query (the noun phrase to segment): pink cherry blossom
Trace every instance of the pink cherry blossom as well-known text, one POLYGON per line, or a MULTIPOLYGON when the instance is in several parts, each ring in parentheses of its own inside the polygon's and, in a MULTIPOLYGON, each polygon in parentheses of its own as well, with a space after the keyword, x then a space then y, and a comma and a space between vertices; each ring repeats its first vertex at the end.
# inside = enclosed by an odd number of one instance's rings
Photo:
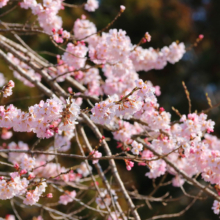
MULTIPOLYGON (((102 153, 96 150, 97 151, 92 151, 91 154, 94 158, 98 158, 102 157, 102 153)), ((92 164, 93 163, 94 164, 98 163, 99 160, 93 160, 92 164)))
POLYGON ((213 207, 212 208, 214 213, 218 215, 219 215, 220 211, 220 202, 216 200, 214 200, 213 207))
POLYGON ((82 177, 85 177, 89 175, 90 173, 91 170, 92 172, 92 168, 90 165, 88 168, 85 162, 82 162, 77 170, 78 173, 82 175, 84 176, 82 177))
POLYGON ((15 85, 13 81, 11 80, 2 88, 1 92, 3 93, 3 97, 5 97, 5 98, 12 95, 12 89, 15 85))
POLYGON ((73 201, 76 196, 76 191, 70 191, 72 192, 66 191, 65 190, 65 194, 61 195, 59 199, 59 203, 64 205, 68 205, 67 204, 73 201))
POLYGON ((123 12, 125 11, 126 7, 124 5, 120 5, 120 11, 123 12))
POLYGON ((1 0, 0 3, 0 8, 1 8, 7 5, 7 4, 9 0, 1 0))
POLYGON ((85 10, 92 12, 96 10, 99 6, 99 4, 97 0, 87 0, 87 3, 85 5, 85 10))

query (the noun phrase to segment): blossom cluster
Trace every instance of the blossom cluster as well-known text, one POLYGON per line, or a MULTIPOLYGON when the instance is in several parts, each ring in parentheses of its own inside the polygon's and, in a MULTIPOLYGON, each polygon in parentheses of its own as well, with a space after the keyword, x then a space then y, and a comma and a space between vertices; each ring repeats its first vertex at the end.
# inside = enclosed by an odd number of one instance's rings
MULTIPOLYGON (((19 3, 20 7, 24 9, 31 9, 33 15, 36 15, 40 26, 47 34, 54 34, 54 39, 58 41, 56 42, 63 43, 62 38, 67 38, 71 37, 70 36, 69 32, 65 31, 62 31, 62 19, 59 15, 58 17, 58 12, 63 9, 64 9, 63 0, 43 0, 42 3, 39 3, 35 0, 24 0, 19 3), (61 34, 61 38, 59 38, 59 34, 61 34)), ((84 6, 85 10, 92 12, 96 10, 99 6, 99 4, 97 0, 87 0, 87 2, 84 6)), ((7 5, 8 1, 9 0, 2 0, 0 3, 0 8, 1 8, 7 5)))
MULTIPOLYGON (((169 63, 174 64, 182 58, 186 51, 184 43, 173 42, 169 45, 157 50, 152 47, 145 49, 140 44, 150 42, 152 36, 147 32, 139 44, 135 45, 123 30, 111 29, 107 32, 97 32, 96 26, 83 15, 75 21, 73 28, 73 34, 63 29, 62 24, 62 18, 58 15, 59 11, 65 8, 64 0, 44 0, 40 3, 35 0, 24 0, 19 3, 21 8, 30 10, 36 16, 42 30, 51 37, 57 43, 67 43, 62 56, 57 54, 57 65, 51 65, 43 70, 49 77, 54 77, 54 82, 58 83, 63 82, 67 79, 73 77, 86 91, 75 94, 70 86, 68 90, 71 97, 67 98, 54 96, 29 107, 27 113, 11 104, 0 106, 0 118, 1 138, 5 140, 10 139, 12 133, 11 129, 15 132, 32 132, 41 139, 54 137, 53 142, 49 144, 45 154, 28 155, 29 146, 21 141, 2 144, 1 149, 8 150, 8 161, 14 165, 15 172, 10 173, 9 177, 0 177, 0 198, 4 200, 12 198, 16 196, 25 195, 24 204, 29 205, 36 204, 46 191, 47 179, 53 179, 55 184, 61 182, 67 185, 85 187, 79 183, 92 173, 92 167, 85 161, 75 167, 66 168, 56 161, 57 152, 69 151, 71 147, 71 140, 74 136, 75 126, 80 120, 80 105, 85 106, 82 99, 73 99, 73 95, 82 95, 92 108, 87 107, 81 111, 88 115, 92 122, 102 127, 108 127, 112 132, 114 139, 118 142, 118 146, 129 158, 124 159, 126 168, 129 172, 135 165, 135 161, 140 160, 138 165, 147 167, 148 171, 145 175, 149 178, 154 179, 163 175, 167 172, 173 175, 172 183, 175 188, 183 185, 185 180, 164 158, 172 162, 178 170, 182 171, 190 178, 199 173, 206 182, 213 184, 220 189, 220 140, 210 134, 214 129, 215 123, 203 113, 191 113, 181 116, 179 121, 171 123, 171 114, 158 104, 157 96, 160 95, 160 89, 149 81, 145 82, 139 78, 138 72, 164 68, 169 63), (145 136, 144 143, 138 142, 137 136, 145 136), (88 98, 92 96, 99 101, 92 103, 88 98), (20 149, 24 153, 17 153, 20 149)), ((11 68, 15 77, 29 87, 35 87, 27 78, 40 82, 42 74, 37 73, 28 62, 29 56, 20 52, 7 53, 7 58, 26 73, 28 77, 23 76, 17 71, 11 68)), ((99 209, 105 209, 119 198, 114 190, 101 189, 95 200, 99 209)), ((1 95, 6 98, 11 95, 14 83, 11 79, 7 84, 5 79, 0 72, 0 79, 1 95)), ((58 204, 66 205, 74 201, 77 196, 77 190, 65 191, 59 198, 58 204)), ((102 155, 95 146, 90 152, 87 159, 92 159, 91 163, 98 167, 97 163, 102 155)), ((93 12, 98 8, 99 4, 98 0, 89 0, 83 5, 86 11, 93 12)), ((212 208, 215 214, 220 214, 220 202, 215 200, 212 208)), ((110 213, 107 219, 120 219, 120 214, 116 211, 110 213)), ((1 0, 0 7, 6 6, 9 0, 1 0)), ((120 6, 120 14, 125 10, 125 6, 120 6)), ((52 199, 52 193, 48 193, 46 197, 52 199)), ((94 124, 93 130, 97 131, 94 124)), ((101 147, 102 138, 99 143, 101 147)))
POLYGON ((153 102, 154 100, 154 96, 155 90, 152 86, 148 84, 143 82, 142 80, 138 80, 137 82, 136 80, 136 88, 134 88, 133 93, 133 94, 125 96, 120 100, 119 99, 118 95, 108 96, 110 97, 106 100, 96 104, 94 108, 92 108, 91 113, 92 111, 91 119, 95 122, 101 124, 108 124, 112 123, 115 116, 121 118, 130 119, 133 115, 141 110, 143 105, 144 105, 144 102, 149 100, 153 102))
POLYGON ((10 180, 5 179, 1 179, 0 182, 0 198, 3 200, 10 199, 16 196, 23 194, 27 191, 27 189, 29 182, 25 177, 22 178, 18 172, 15 172, 10 174, 11 177, 10 180))
POLYGON ((24 1, 20 3, 20 7, 25 9, 29 9, 30 8, 33 14, 37 16, 39 24, 44 30, 46 33, 51 34, 52 34, 52 29, 58 30, 62 28, 62 18, 57 15, 59 11, 59 10, 63 8, 62 2, 64 1, 62 0, 54 0, 56 1, 48 0, 43 0, 43 3, 39 3, 35 0, 24 0, 24 1))
POLYGON ((0 127, 8 128, 12 127, 14 131, 21 132, 32 132, 36 133, 38 138, 48 138, 52 136, 58 132, 58 124, 63 117, 63 121, 61 125, 60 129, 63 130, 67 129, 67 126, 73 127, 76 119, 79 113, 79 107, 72 99, 71 105, 67 99, 68 109, 58 98, 54 97, 55 98, 48 99, 46 102, 42 101, 40 103, 30 107, 28 113, 22 111, 22 110, 18 109, 13 105, 9 105, 6 109, 4 106, 0 106, 0 127))
MULTIPOLYGON (((92 22, 88 21, 84 15, 80 19, 77 19, 74 24, 74 37, 78 40, 75 44, 68 43, 66 51, 62 57, 62 61, 58 63, 62 64, 62 68, 67 65, 65 69, 69 69, 69 73, 82 83, 88 86, 88 94, 93 95, 101 95, 103 92, 108 95, 123 95, 131 91, 131 88, 135 87, 135 81, 139 79, 137 71, 147 71, 151 69, 163 69, 167 65, 167 61, 173 64, 179 61, 183 56, 185 52, 185 44, 173 42, 169 47, 164 47, 159 51, 152 49, 154 48, 146 49, 132 44, 130 38, 127 36, 125 31, 121 30, 112 29, 107 33, 103 32, 101 36, 96 34, 97 30, 96 26, 92 22), (102 65, 102 69, 106 78, 101 90, 100 87, 100 82, 101 78, 98 76, 93 79, 89 84, 84 82, 84 79, 91 75, 88 71, 80 71, 85 67, 85 63, 87 59, 91 60, 96 65, 102 65), (96 84, 91 86, 92 82, 96 84), (86 56, 88 51, 88 58, 86 56)), ((146 36, 148 41, 150 41, 150 36, 147 32, 146 36)), ((92 68, 94 71, 98 72, 98 69, 92 68)))
MULTIPOLYGON (((48 176, 57 176, 56 179, 58 180, 62 180, 66 182, 78 182, 81 178, 89 175, 93 167, 89 166, 89 170, 83 161, 75 173, 65 168, 52 162, 48 163, 45 161, 51 161, 55 156, 46 155, 42 154, 34 158, 30 157, 25 153, 17 154, 19 153, 10 152, 8 160, 14 164, 14 168, 18 170, 17 172, 10 173, 10 179, 6 179, 3 177, 0 178, 0 195, 2 200, 14 198, 13 197, 25 194, 24 204, 29 205, 33 205, 38 202, 43 193, 45 193, 47 185, 46 181, 40 181, 39 183, 36 177, 41 178, 48 178, 48 176), (33 186, 31 185, 36 185, 34 190, 27 189, 33 186), (28 174, 28 177, 23 175, 28 174), (61 172, 64 175, 60 175, 61 172)), ((73 192, 66 193, 60 197, 59 203, 66 205, 69 202, 73 201, 73 199, 76 195, 76 191, 71 191, 73 192)), ((7 147, 11 150, 24 150, 28 151, 29 149, 28 145, 20 141, 17 145, 15 142, 11 142, 7 147)), ((50 192, 46 197, 51 198, 50 192)), ((99 155, 95 156, 98 157, 99 155)))
POLYGON ((45 182, 41 182, 33 191, 28 191, 26 195, 26 197, 23 202, 24 204, 29 205, 33 205, 37 202, 39 201, 40 197, 46 190, 47 184, 45 182))
POLYGON ((1 93, 3 94, 3 98, 4 96, 5 98, 12 95, 12 89, 14 86, 15 85, 13 81, 11 80, 2 88, 1 93))
POLYGON ((77 69, 84 67, 86 59, 85 57, 87 53, 88 49, 86 47, 84 43, 80 42, 76 45, 71 44, 73 43, 68 43, 66 50, 62 58, 64 62, 70 66, 72 66, 77 69))

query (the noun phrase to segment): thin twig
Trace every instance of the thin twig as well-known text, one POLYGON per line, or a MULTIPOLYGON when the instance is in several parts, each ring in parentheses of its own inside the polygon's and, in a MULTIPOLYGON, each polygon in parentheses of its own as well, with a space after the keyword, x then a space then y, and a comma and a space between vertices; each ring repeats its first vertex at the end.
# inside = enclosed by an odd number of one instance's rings
POLYGON ((207 113, 213 109, 216 108, 220 106, 220 102, 211 107, 205 110, 204 110, 200 113, 199 114, 203 113, 207 113))
MULTIPOLYGON (((168 218, 168 219, 182 216, 182 215, 192 207, 195 202, 196 202, 197 198, 194 198, 188 206, 187 206, 181 211, 177 213, 172 214, 168 214, 158 215, 151 218, 145 219, 148 220, 152 220, 161 219, 168 218)), ((203 191, 201 190, 198 194, 198 197, 203 191)))
POLYGON ((37 87, 46 95, 49 97, 52 97, 54 95, 51 90, 50 90, 46 87, 40 82, 38 80, 34 79, 28 75, 26 73, 21 67, 17 65, 12 61, 11 61, 5 53, 1 50, 0 51, 0 57, 8 63, 9 65, 10 66, 15 70, 23 77, 32 83, 37 87))
MULTIPOLYGON (((126 200, 128 205, 131 210, 132 214, 135 219, 136 220, 140 220, 140 217, 137 211, 135 206, 132 201, 121 179, 117 169, 116 166, 115 162, 112 158, 110 161, 109 159, 109 163, 111 167, 112 171, 112 173, 118 184, 126 200)), ((87 124, 91 129, 99 140, 101 140, 102 139, 102 135, 98 129, 93 122, 89 119, 87 115, 83 113, 81 113, 82 117, 83 117, 87 124)), ((104 139, 102 142, 102 144, 107 155, 110 156, 112 155, 108 145, 106 141, 104 139)))
POLYGON ((22 219, 18 213, 15 207, 13 199, 11 199, 10 202, 13 210, 15 214, 18 219, 18 220, 22 220, 22 219))
MULTIPOLYGON (((111 211, 106 203, 106 202, 102 196, 101 192, 97 184, 96 185, 96 180, 91 171, 89 165, 88 160, 83 161, 85 162, 88 170, 90 174, 93 181, 95 187, 105 206, 108 212, 111 217, 112 219, 113 217, 111 213, 111 211)), ((78 127, 77 125, 75 131, 76 137, 76 141, 82 155, 85 156, 85 154, 82 147, 80 142, 79 139, 77 129, 78 131, 78 127)), ((112 202, 113 204, 113 201, 112 202)))
POLYGON ((15 6, 5 12, 1 14, 0 13, 0 18, 8 14, 18 7, 18 5, 15 5, 15 6))
MULTIPOLYGON (((99 175, 107 190, 107 191, 112 198, 112 196, 111 187, 106 177, 105 178, 105 174, 102 170, 101 164, 97 163, 94 165, 99 175)), ((93 150, 86 135, 83 127, 81 125, 78 130, 80 135, 83 139, 84 143, 89 151, 92 152, 93 150)), ((115 203, 120 214, 120 216, 124 219, 122 220, 126 220, 126 218, 121 208, 120 204, 116 201, 115 202, 115 203)))
POLYGON ((191 109, 192 107, 191 103, 190 94, 186 86, 184 81, 182 81, 182 84, 187 98, 189 107, 189 113, 191 113, 191 109))

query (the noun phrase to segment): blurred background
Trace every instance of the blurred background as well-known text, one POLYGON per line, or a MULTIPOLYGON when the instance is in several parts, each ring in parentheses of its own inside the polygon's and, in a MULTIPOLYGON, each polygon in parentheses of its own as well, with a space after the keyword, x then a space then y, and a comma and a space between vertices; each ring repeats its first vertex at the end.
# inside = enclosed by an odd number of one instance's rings
MULTIPOLYGON (((101 29, 111 22, 119 10, 120 5, 125 5, 126 9, 120 18, 116 21, 112 27, 125 30, 130 37, 133 44, 137 44, 146 32, 148 31, 152 37, 151 42, 144 44, 143 47, 149 47, 160 48, 166 45, 170 45, 174 41, 184 42, 187 48, 189 48, 181 61, 174 65, 169 64, 162 70, 152 70, 148 72, 140 72, 140 77, 145 80, 151 80, 154 85, 159 85, 162 93, 159 99, 160 105, 164 107, 166 111, 171 111, 172 105, 176 108, 183 114, 188 114, 188 103, 182 85, 184 80, 189 91, 192 102, 192 111, 196 110, 200 111, 209 107, 205 95, 207 92, 211 100, 213 105, 220 102, 220 0, 111 0, 100 0, 100 7, 95 13, 89 13, 81 8, 69 8, 59 13, 63 17, 64 29, 71 30, 75 20, 83 14, 97 25, 97 30, 101 29), (200 33, 204 35, 204 39, 200 42, 198 46, 190 48, 200 33)), ((117 164, 123 179, 127 184, 128 189, 137 188, 140 193, 146 195, 152 191, 152 182, 143 175, 148 171, 146 167, 136 167, 130 172, 126 171, 124 163, 117 162, 117 164)), ((177 201, 165 204, 155 203, 152 204, 152 210, 146 207, 138 209, 143 219, 148 218, 153 215, 172 213, 181 211, 192 199, 186 197, 177 201)), ((212 198, 205 200, 196 202, 192 208, 182 216, 175 219, 183 220, 187 219, 206 220, 212 220, 219 219, 211 210, 213 199, 212 198)), ((38 102, 40 93, 34 88, 27 87, 15 79, 16 85, 13 96, 7 99, 7 103, 19 97, 33 97, 20 101, 13 102, 16 106, 25 110, 28 105, 32 105, 38 102)), ((21 36, 28 44, 33 49, 40 52, 45 51, 49 51, 56 54, 62 54, 49 40, 45 35, 21 36)), ((20 10, 14 11, 0 19, 9 22, 25 22, 30 16, 30 11, 19 9, 20 10)), ((209 117, 216 122, 215 135, 220 137, 220 113, 218 108, 213 110, 209 113, 209 117)), ((160 196, 169 191, 173 197, 179 197, 182 193, 178 188, 164 187, 155 194, 155 196, 160 196)), ((35 141, 35 135, 31 134, 23 134, 14 134, 13 141, 23 140, 23 142, 32 143, 35 141)), ((0 215, 2 217, 8 213, 12 213, 9 202, 0 202, 0 215)), ((9 81, 13 75, 6 65, 1 64, 0 71, 5 74, 9 81)), ((192 186, 185 186, 188 193, 195 195, 197 192, 192 186)), ((85 2, 81 0, 70 0, 64 2, 72 4, 81 4, 85 2)), ((41 55, 55 63, 57 58, 43 54, 41 55)), ((31 219, 31 214, 27 209, 27 213, 23 213, 23 219, 31 219)), ((110 145, 115 153, 116 143, 113 140, 110 145)), ((0 14, 12 6, 9 5, 0 10, 0 14)), ((37 209, 32 209, 32 213, 39 214, 37 209)), ((172 120, 179 118, 173 113, 172 120)), ((71 162, 62 161, 64 166, 71 162)), ((143 201, 136 201, 136 204, 143 204, 143 201)), ((65 211, 65 206, 59 209, 65 211)), ((96 140, 91 140, 95 144, 96 140)), ((106 136, 112 135, 107 133, 106 136)), ((155 181, 159 182, 160 178, 155 181)))

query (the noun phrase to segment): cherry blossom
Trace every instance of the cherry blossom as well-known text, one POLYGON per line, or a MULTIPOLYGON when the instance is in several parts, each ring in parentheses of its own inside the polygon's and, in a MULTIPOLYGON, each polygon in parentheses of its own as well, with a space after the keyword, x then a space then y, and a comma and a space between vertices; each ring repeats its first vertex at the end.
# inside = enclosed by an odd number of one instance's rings
POLYGON ((82 162, 77 170, 78 173, 82 175, 84 176, 82 177, 85 177, 89 175, 90 173, 91 170, 92 172, 92 168, 90 165, 87 169, 87 166, 85 162, 82 162))
POLYGON ((14 197, 22 194, 27 190, 27 185, 28 187, 29 181, 25 178, 21 178, 19 173, 17 172, 15 172, 10 174, 11 178, 10 181, 3 180, 5 179, 0 180, 0 196, 2 200, 10 199, 14 197))
POLYGON ((6 216, 5 220, 16 220, 14 215, 6 215, 6 216))
POLYGON ((86 38, 87 37, 97 32, 97 29, 94 23, 93 23, 88 20, 87 21, 85 16, 81 16, 81 19, 77 19, 74 24, 74 35, 78 40, 82 39, 87 38, 84 40, 90 43, 90 40, 88 40, 92 37, 86 38))
POLYGON ((65 205, 66 205, 71 202, 73 201, 76 196, 76 192, 74 191, 68 192, 70 191, 65 191, 65 194, 61 195, 59 199, 59 203, 65 205))
MULTIPOLYGON (((102 155, 102 153, 96 150, 97 151, 92 151, 91 154, 94 158, 100 158, 102 155)), ((98 163, 99 160, 97 159, 98 160, 93 160, 92 164, 93 163, 94 164, 98 163)))
POLYGON ((67 100, 68 107, 64 108, 65 106, 60 100, 55 97, 46 101, 47 102, 41 101, 37 106, 37 104, 33 106, 29 107, 29 113, 24 112, 11 105, 6 109, 2 106, 0 108, 0 113, 2 116, 0 120, 0 127, 4 127, 8 128, 12 127, 16 131, 21 131, 19 132, 25 131, 29 132, 32 131, 37 134, 38 137, 44 138, 48 138, 54 135, 54 133, 58 132, 58 129, 51 124, 55 122, 63 117, 63 124, 59 129, 64 130, 69 126, 74 126, 75 122, 73 121, 77 118, 79 111, 79 106, 75 104, 74 100, 72 100, 70 105, 70 100, 67 100), (63 116, 62 115, 63 112, 63 116))
POLYGON ((1 8, 7 5, 7 4, 9 0, 1 0, 0 3, 0 8, 1 8))
POLYGON ((15 85, 13 81, 11 80, 2 88, 1 92, 3 93, 3 97, 5 97, 5 98, 12 95, 12 89, 15 85))
POLYGON ((76 45, 71 44, 73 43, 68 43, 66 51, 63 56, 62 58, 64 62, 68 64, 69 66, 73 66, 74 68, 79 69, 85 66, 86 59, 85 57, 88 50, 84 43, 82 42, 80 42, 76 45))
POLYGON ((216 200, 214 200, 213 207, 212 208, 214 213, 218 215, 219 215, 220 211, 220 202, 216 200))
POLYGON ((34 168, 35 164, 35 159, 31 157, 29 157, 25 154, 22 160, 21 164, 21 168, 27 170, 32 170, 34 168))
POLYGON ((99 6, 99 4, 97 0, 87 0, 87 3, 85 5, 85 10, 92 12, 96 10, 99 6))
POLYGON ((26 197, 23 202, 24 204, 29 205, 33 205, 37 202, 39 201, 40 197, 42 194, 43 193, 45 192, 45 188, 47 187, 47 184, 44 182, 40 183, 35 189, 36 190, 31 191, 28 191, 26 195, 26 197))
MULTIPOLYGON (((181 187, 188 182, 193 185, 197 181, 195 177, 200 176, 206 182, 214 185, 215 193, 207 187, 203 188, 215 198, 212 208, 215 214, 220 214, 220 203, 215 199, 220 193, 220 140, 211 134, 214 130, 215 123, 203 112, 195 112, 181 115, 179 120, 172 122, 171 113, 158 103, 157 96, 161 95, 160 86, 154 85, 149 81, 143 81, 139 75, 139 71, 147 71, 155 69, 163 69, 168 63, 173 64, 181 60, 186 52, 185 43, 176 41, 158 50, 147 46, 147 42, 151 42, 151 35, 147 31, 137 45, 130 38, 124 30, 111 29, 110 25, 98 32, 96 25, 83 15, 74 21, 73 30, 64 30, 60 11, 72 5, 66 3, 62 0, 23 0, 17 5, 35 16, 37 25, 32 27, 45 34, 63 53, 55 55, 57 63, 51 63, 31 51, 31 49, 6 38, 2 38, 2 42, 7 46, 9 52, 2 56, 10 65, 14 77, 25 85, 31 87, 37 87, 49 97, 39 101, 25 109, 19 109, 13 104, 0 104, 0 118, 1 138, 6 141, 1 144, 2 156, 6 162, 1 163, 14 169, 0 178, 0 199, 5 200, 20 196, 24 197, 23 204, 32 206, 39 202, 40 198, 48 200, 53 198, 52 192, 45 192, 48 185, 60 191, 64 192, 59 198, 58 203, 64 205, 73 202, 78 195, 79 190, 99 189, 95 199, 98 210, 107 208, 108 212, 105 217, 109 220, 121 219, 122 213, 113 210, 117 202, 117 210, 121 209, 116 192, 125 197, 130 211, 135 219, 140 219, 130 195, 134 196, 126 188, 114 163, 114 159, 121 159, 125 162, 120 169, 130 171, 137 164, 146 170, 145 178, 155 179, 167 173, 173 178, 168 182, 175 187, 181 187), (31 146, 21 141, 14 142, 9 139, 17 132, 24 132, 43 140, 40 147, 38 143, 31 146), (99 158, 108 160, 113 177, 113 181, 117 181, 117 191, 113 189, 101 166, 102 162, 99 158), (81 159, 82 162, 68 167, 64 167, 58 156, 81 159), (80 145, 83 138, 83 150, 86 156, 79 155, 72 140, 75 135, 79 138, 80 145), (94 164, 102 180, 103 187, 97 179, 92 184, 89 175, 94 179, 93 168, 88 164, 94 164), (87 140, 87 130, 82 130, 86 124, 95 135, 99 142, 87 140), (104 137, 105 129, 110 131, 113 139, 117 141, 117 146, 113 141, 109 144, 108 139, 104 137), (120 153, 112 155, 115 147, 120 153), (64 190, 66 187, 75 189, 71 191, 64 190), (82 129, 78 137, 78 129, 82 129), (141 47, 144 42, 146 47, 141 47)), ((0 73, 1 97, 8 98, 12 93, 15 83, 11 79, 7 84, 4 75, 0 73)), ((99 6, 99 2, 95 0, 89 0, 83 5, 85 10, 93 13, 99 6)), ((0 8, 7 5, 8 0, 1 0, 0 8)), ((126 7, 121 5, 118 17, 125 11, 126 7)), ((6 219, 15 219, 13 215, 8 215, 6 219)), ((203 39, 203 35, 199 35, 199 40, 203 39)), ((44 219, 40 216, 34 219, 44 219)))
POLYGON ((123 12, 125 11, 126 7, 123 5, 120 6, 120 11, 123 12))

